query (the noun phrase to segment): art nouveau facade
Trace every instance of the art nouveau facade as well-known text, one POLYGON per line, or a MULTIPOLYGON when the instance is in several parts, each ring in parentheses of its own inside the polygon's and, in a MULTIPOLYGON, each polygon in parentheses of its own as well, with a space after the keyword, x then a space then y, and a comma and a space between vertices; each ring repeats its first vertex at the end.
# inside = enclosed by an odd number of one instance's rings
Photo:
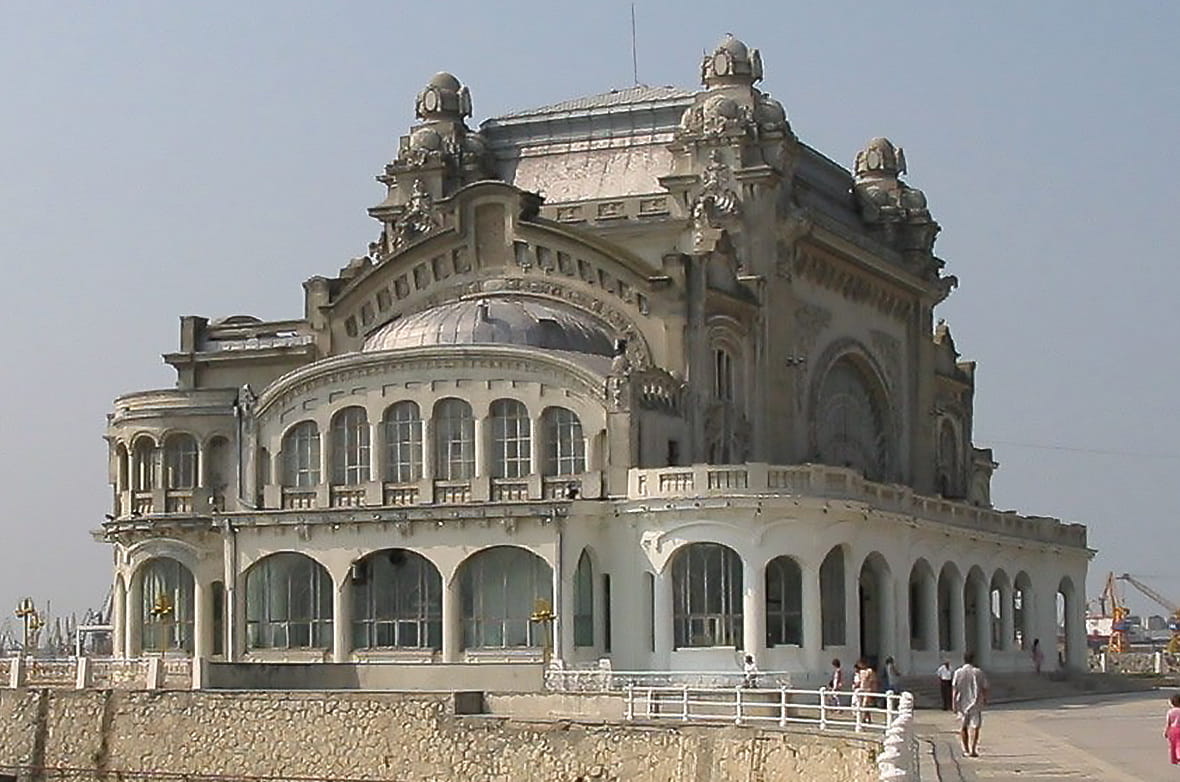
POLYGON ((553 652, 569 666, 608 658, 616 669, 732 669, 738 649, 753 652, 762 668, 818 675, 831 657, 897 657, 903 667, 933 666, 939 654, 973 648, 995 669, 1024 666, 1031 638, 1055 639, 1061 612, 1071 663, 1083 656, 1082 590, 1089 555, 1083 526, 990 509, 991 453, 971 443, 974 364, 960 362, 948 330, 932 314, 955 284, 932 251, 937 230, 922 193, 902 182, 903 152, 884 138, 870 141, 850 173, 795 138, 782 105, 755 87, 763 72, 758 52, 729 37, 701 63, 702 91, 637 87, 492 119, 472 131, 468 90, 447 73, 434 76, 416 99, 416 123, 380 176, 388 197, 369 211, 381 226, 376 241, 335 276, 308 279, 304 317, 283 322, 182 317, 180 349, 164 358, 178 373, 178 387, 117 398, 108 426, 115 507, 102 533, 115 549, 117 651, 128 656, 169 648, 219 659, 453 662, 538 658, 549 626, 530 619, 540 599, 554 607, 553 652))

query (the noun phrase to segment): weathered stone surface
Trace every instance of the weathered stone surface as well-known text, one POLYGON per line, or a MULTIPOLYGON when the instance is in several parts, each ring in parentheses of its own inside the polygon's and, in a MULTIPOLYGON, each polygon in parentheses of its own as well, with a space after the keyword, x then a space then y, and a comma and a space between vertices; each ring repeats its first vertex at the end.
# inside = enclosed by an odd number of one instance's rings
POLYGON ((494 781, 503 780, 648 780, 797 779, 860 782, 874 779, 876 742, 853 738, 730 727, 655 727, 636 725, 514 721, 487 717, 456 717, 449 708, 449 696, 357 693, 250 693, 21 690, 0 691, 0 766, 39 765, 101 771, 162 771, 174 773, 369 779, 494 781))

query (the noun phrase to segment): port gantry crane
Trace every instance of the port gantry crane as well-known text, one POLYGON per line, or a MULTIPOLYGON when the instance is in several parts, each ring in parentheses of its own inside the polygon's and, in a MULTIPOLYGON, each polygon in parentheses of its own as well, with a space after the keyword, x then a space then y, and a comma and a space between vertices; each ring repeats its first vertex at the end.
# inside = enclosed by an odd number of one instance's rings
POLYGON ((1128 573, 1116 577, 1119 580, 1128 582, 1144 595, 1164 608, 1169 613, 1168 626, 1172 634, 1167 649, 1168 654, 1180 654, 1180 606, 1164 597, 1155 590, 1128 573))
POLYGON ((1110 571, 1103 591, 1099 598, 1100 609, 1102 614, 1111 616, 1111 627, 1110 634, 1106 649, 1107 653, 1122 653, 1129 650, 1129 643, 1127 635, 1128 625, 1126 619, 1130 610, 1123 604, 1118 591, 1115 574, 1110 571))

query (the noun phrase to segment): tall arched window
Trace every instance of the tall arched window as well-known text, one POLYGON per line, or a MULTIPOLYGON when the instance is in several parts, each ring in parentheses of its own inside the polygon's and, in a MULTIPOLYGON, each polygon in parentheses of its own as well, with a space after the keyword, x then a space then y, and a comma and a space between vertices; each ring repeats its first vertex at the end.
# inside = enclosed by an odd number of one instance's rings
POLYGON ((160 652, 176 650, 192 653, 194 634, 194 579, 190 570, 176 559, 161 557, 150 560, 141 569, 142 598, 141 605, 141 641, 143 650, 160 652))
POLYGON ((779 556, 769 562, 765 570, 766 605, 766 620, 767 640, 770 645, 802 645, 802 578, 800 566, 794 559, 788 556, 779 556))
POLYGON ((146 437, 141 437, 134 443, 132 454, 133 489, 137 491, 149 491, 155 488, 154 458, 155 443, 146 437))
POLYGON ((550 476, 576 475, 585 472, 585 442, 581 423, 577 415, 568 409, 560 407, 550 407, 545 409, 542 418, 543 439, 545 457, 544 474, 550 476))
POLYGON ((818 398, 818 407, 815 420, 818 454, 823 463, 858 469, 871 479, 880 479, 887 475, 889 468, 885 415, 881 400, 874 395, 863 373, 851 359, 845 358, 835 363, 824 377, 818 398))
POLYGON ((579 558, 574 579, 574 646, 589 647, 594 645, 594 607, 593 592, 594 588, 593 569, 589 552, 584 550, 579 558))
POLYGON ((186 490, 194 488, 197 484, 197 471, 198 449, 196 438, 188 434, 172 434, 165 439, 164 452, 165 488, 172 490, 186 490))
POLYGON ((304 421, 291 428, 284 437, 282 446, 284 474, 283 485, 290 487, 313 487, 320 483, 320 441, 318 429, 313 421, 304 421))
POLYGON ((819 576, 821 611, 821 643, 824 647, 845 645, 846 640, 846 591, 844 549, 838 546, 832 549, 825 558, 820 567, 819 576))
POLYGON ((292 552, 272 554, 254 564, 246 574, 246 608, 247 644, 249 648, 329 648, 332 642, 332 581, 325 568, 307 556, 292 552))
POLYGON ((510 399, 500 399, 493 402, 490 409, 492 433, 492 476, 498 478, 518 478, 527 476, 530 472, 530 456, 531 452, 530 423, 527 409, 523 403, 510 399))
POLYGON ((422 476, 422 425, 418 405, 411 401, 401 401, 388 408, 384 415, 385 453, 384 481, 394 483, 407 483, 420 480, 422 476))
POLYGON ((473 477, 475 469, 474 438, 474 419, 470 405, 461 399, 449 398, 438 401, 434 409, 435 477, 440 480, 468 480, 473 477))
POLYGON ((370 432, 366 413, 363 408, 353 406, 339 411, 333 418, 331 431, 332 483, 336 485, 358 485, 369 481, 370 452, 370 432))
POLYGON ((441 649, 442 625, 442 585, 440 573, 431 562, 417 553, 403 549, 390 549, 370 554, 353 565, 353 641, 356 648, 387 647, 441 649))
POLYGON ((552 569, 542 558, 526 550, 512 546, 498 546, 478 552, 463 563, 459 573, 465 648, 541 647, 544 642, 545 627, 530 620, 537 601, 544 600, 552 607, 552 569))
POLYGON ((730 402, 734 401, 736 397, 735 387, 734 361, 730 352, 725 347, 716 347, 713 352, 714 362, 714 398, 721 401, 730 402))
POLYGON ((695 543, 686 546, 676 553, 672 566, 674 645, 681 647, 741 646, 742 637, 742 563, 736 552, 724 545, 713 543, 695 543))

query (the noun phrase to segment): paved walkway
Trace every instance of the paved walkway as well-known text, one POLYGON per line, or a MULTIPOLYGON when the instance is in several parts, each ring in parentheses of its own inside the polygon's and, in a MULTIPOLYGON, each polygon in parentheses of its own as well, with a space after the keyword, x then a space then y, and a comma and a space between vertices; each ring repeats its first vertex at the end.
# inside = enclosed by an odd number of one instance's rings
POLYGON ((918 711, 916 717, 923 756, 922 782, 971 782, 975 780, 1100 780, 1104 782, 1153 782, 1157 780, 1180 780, 1180 768, 1169 765, 1163 732, 1163 717, 1171 691, 1095 696, 994 706, 985 713, 978 758, 963 758, 959 744, 957 720, 948 712, 918 711))

